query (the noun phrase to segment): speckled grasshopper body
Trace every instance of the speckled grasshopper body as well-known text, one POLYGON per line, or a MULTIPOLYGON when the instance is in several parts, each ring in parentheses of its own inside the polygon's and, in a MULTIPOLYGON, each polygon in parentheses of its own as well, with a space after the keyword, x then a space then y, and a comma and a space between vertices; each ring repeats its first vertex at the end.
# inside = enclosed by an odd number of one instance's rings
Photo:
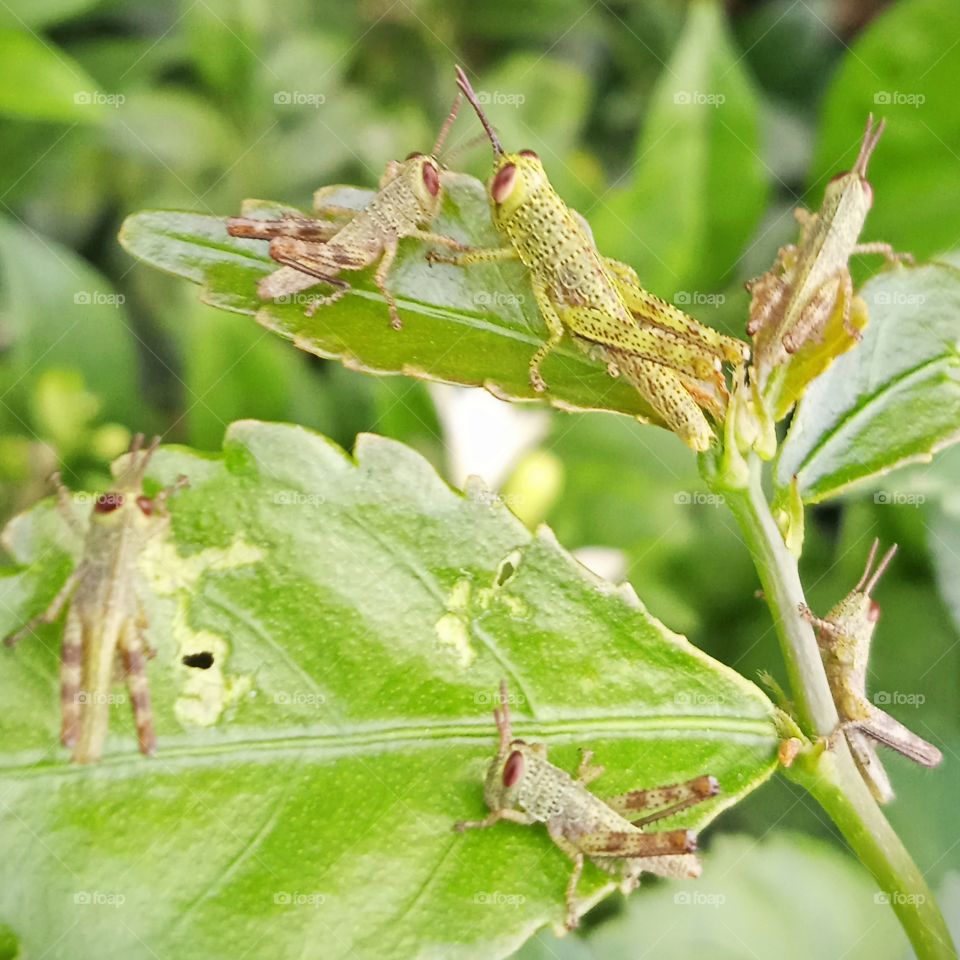
MULTIPOLYGON (((170 522, 165 503, 170 493, 185 484, 185 479, 149 498, 143 492, 144 472, 160 438, 144 449, 140 435, 134 441, 112 491, 95 496, 83 536, 82 557, 47 609, 5 640, 7 646, 16 643, 42 623, 53 623, 66 605, 68 610, 62 638, 60 676, 61 742, 72 749, 72 760, 79 764, 99 761, 107 732, 115 678, 124 677, 133 712, 141 752, 148 756, 155 751, 156 741, 145 660, 153 654, 146 636, 147 618, 139 590, 137 558, 147 539, 163 532, 170 522)), ((58 485, 59 506, 69 524, 77 524, 69 489, 58 485)))
POLYGON ((408 237, 458 250, 464 247, 453 239, 424 229, 434 221, 442 202, 442 178, 438 154, 457 113, 461 97, 457 96, 430 155, 411 153, 403 162, 390 161, 382 178, 376 195, 361 211, 331 204, 326 200, 335 188, 320 188, 313 197, 317 218, 292 216, 277 220, 262 220, 250 217, 234 217, 227 220, 227 231, 231 236, 268 240, 270 256, 284 266, 260 280, 257 294, 265 300, 289 297, 323 282, 335 288, 331 294, 311 297, 306 310, 311 315, 321 306, 333 303, 349 292, 350 286, 341 276, 342 271, 357 271, 378 262, 374 280, 387 305, 392 327, 399 330, 402 325, 395 298, 386 283, 397 254, 400 240, 408 237))
POLYGON ((642 871, 669 877, 697 877, 700 873, 695 832, 679 828, 650 834, 641 828, 716 795, 720 788, 712 776, 700 776, 684 783, 633 791, 603 800, 586 788, 588 784, 603 774, 603 768, 591 765, 592 752, 584 752, 575 778, 548 761, 546 745, 512 738, 506 681, 501 682, 498 707, 493 712, 499 735, 499 747, 485 778, 484 795, 490 814, 482 820, 457 822, 456 831, 489 827, 501 821, 527 825, 543 822, 551 839, 575 864, 565 894, 565 924, 569 930, 578 924, 576 891, 586 858, 618 879, 624 894, 637 887, 642 871), (647 815, 629 820, 639 812, 647 815))
POLYGON ((774 268, 746 285, 752 296, 747 332, 756 338, 755 363, 764 373, 776 366, 810 340, 821 339, 829 318, 839 307, 844 328, 853 341, 860 338, 860 331, 850 323, 853 289, 848 263, 853 254, 881 253, 891 261, 910 259, 909 255, 895 253, 889 244, 880 242, 860 243, 859 238, 873 201, 873 192, 867 177, 867 165, 883 131, 884 121, 875 125, 870 115, 857 159, 852 169, 836 175, 827 185, 820 211, 813 213, 801 207, 794 212, 802 230, 798 244, 782 247, 774 268))
POLYGON ((459 265, 519 259, 528 270, 537 305, 548 329, 548 338, 530 359, 530 384, 540 393, 547 388, 540 366, 568 331, 584 350, 602 356, 612 373, 622 373, 636 386, 665 424, 696 450, 706 450, 715 436, 700 407, 720 416, 726 394, 720 367, 723 360, 741 364, 746 356, 746 345, 704 326, 669 303, 647 292, 631 267, 600 255, 583 218, 567 206, 553 189, 538 157, 530 150, 506 154, 463 71, 457 67, 457 82, 480 118, 494 149, 494 170, 488 188, 493 224, 506 242, 504 246, 446 255, 430 253, 429 260, 459 265))
POLYGON ((863 575, 852 591, 822 618, 818 618, 804 604, 800 608, 801 615, 815 626, 828 680, 847 741, 858 767, 878 801, 885 803, 893 798, 892 788, 875 748, 876 743, 884 744, 923 766, 934 767, 942 761, 941 751, 915 734, 867 698, 866 684, 871 642, 880 614, 879 605, 870 595, 897 550, 893 545, 873 570, 879 541, 874 540, 863 575))

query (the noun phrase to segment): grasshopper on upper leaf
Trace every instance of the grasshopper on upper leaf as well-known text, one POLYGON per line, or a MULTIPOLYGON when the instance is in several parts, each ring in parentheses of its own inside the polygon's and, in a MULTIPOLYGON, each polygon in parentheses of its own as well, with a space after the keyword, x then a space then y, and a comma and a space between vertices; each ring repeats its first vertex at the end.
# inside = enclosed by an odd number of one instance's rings
POLYGON ((938 765, 943 760, 940 750, 909 730, 890 715, 877 707, 867 698, 866 681, 871 642, 880 614, 879 604, 871 597, 871 593, 896 552, 896 544, 891 547, 874 570, 873 567, 879 543, 876 539, 871 548, 863 575, 852 591, 822 618, 816 617, 805 604, 800 606, 800 614, 815 627, 827 677, 850 750, 871 791, 879 802, 886 803, 893 798, 892 788, 874 746, 880 742, 922 765, 930 767, 938 765))
MULTIPOLYGON (((81 559, 47 609, 5 640, 11 646, 42 624, 55 622, 64 606, 69 606, 62 638, 60 665, 61 743, 73 749, 72 760, 79 764, 99 761, 108 728, 112 686, 117 675, 125 678, 136 726, 140 751, 147 756, 155 752, 156 742, 145 660, 154 654, 146 638, 147 618, 138 589, 137 559, 147 539, 165 531, 169 524, 166 502, 169 495, 186 484, 185 477, 150 498, 143 493, 143 478, 149 461, 159 442, 159 436, 144 450, 142 435, 136 436, 110 492, 96 495, 84 533, 81 559)), ((69 490, 58 482, 58 505, 69 525, 77 525, 69 490)))
POLYGON ((745 285, 752 296, 747 332, 755 338, 754 365, 763 384, 772 371, 807 344, 821 342, 829 320, 836 315, 839 321, 838 343, 804 375, 806 382, 825 368, 835 356, 853 346, 861 337, 860 329, 866 322, 865 309, 857 311, 848 263, 852 254, 881 253, 891 262, 913 259, 909 254, 897 254, 889 244, 880 242, 860 243, 859 238, 873 201, 873 192, 867 177, 867 165, 885 126, 882 120, 875 127, 870 114, 856 162, 850 170, 837 174, 827 185, 820 211, 813 213, 801 207, 794 211, 801 228, 799 244, 781 247, 774 268, 745 285), (858 322, 851 322, 854 312, 858 322))
POLYGON ((476 111, 494 149, 494 171, 488 187, 493 223, 507 244, 493 249, 472 249, 453 255, 428 254, 428 260, 461 265, 519 259, 528 270, 536 301, 548 329, 548 339, 530 359, 530 382, 539 393, 547 388, 540 367, 568 330, 580 347, 605 359, 611 373, 622 373, 635 385, 666 425, 695 450, 707 450, 715 436, 700 407, 721 418, 726 394, 720 361, 742 363, 747 355, 746 345, 698 323, 673 305, 645 291, 631 267, 600 255, 583 218, 567 207, 551 186, 539 159, 534 152, 505 153, 464 72, 457 67, 457 83, 476 111))
POLYGON ((459 250, 465 247, 452 238, 426 231, 440 210, 443 190, 438 154, 461 104, 458 94, 430 155, 413 152, 403 162, 391 161, 381 179, 378 192, 362 210, 328 204, 327 197, 339 187, 320 188, 314 195, 315 211, 322 219, 291 215, 275 221, 236 216, 227 220, 227 232, 236 237, 270 240, 269 255, 283 266, 259 281, 258 295, 265 300, 287 297, 323 282, 335 288, 334 293, 311 298, 306 312, 311 316, 319 307, 338 301, 351 287, 340 275, 342 271, 358 271, 378 261, 374 280, 388 307, 392 327, 399 330, 402 325, 395 299, 386 284, 402 238, 409 237, 459 250))
POLYGON ((484 798, 491 812, 484 820, 456 822, 455 831, 489 827, 503 820, 524 825, 544 822, 551 840, 575 863, 565 894, 565 924, 568 930, 578 926, 577 887, 587 857, 603 871, 620 877, 620 889, 626 894, 638 885, 642 871, 666 877, 695 877, 700 875, 696 836, 692 830, 677 829, 647 834, 642 827, 675 814, 719 793, 718 782, 711 776, 701 776, 680 784, 633 791, 603 800, 588 790, 587 785, 604 773, 603 767, 591 765, 592 751, 583 751, 575 779, 548 761, 546 744, 513 739, 505 679, 499 689, 499 706, 493 710, 499 737, 499 747, 485 777, 484 798), (646 813, 638 819, 628 819, 638 813, 646 813))

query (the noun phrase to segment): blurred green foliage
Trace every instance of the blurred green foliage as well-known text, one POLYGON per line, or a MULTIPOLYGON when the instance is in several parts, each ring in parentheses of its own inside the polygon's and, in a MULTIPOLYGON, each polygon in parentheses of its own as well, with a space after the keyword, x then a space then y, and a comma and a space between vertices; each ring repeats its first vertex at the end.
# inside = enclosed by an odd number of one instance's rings
MULTIPOLYGON (((239 417, 293 420, 322 430, 349 447, 357 431, 372 430, 409 442, 442 466, 445 444, 427 387, 409 380, 371 378, 298 353, 242 318, 201 306, 192 287, 131 261, 114 240, 123 216, 143 208, 175 208, 226 217, 250 196, 308 206, 313 188, 336 181, 374 186, 386 161, 428 146, 451 98, 453 62, 469 66, 508 145, 537 149, 565 199, 588 215, 601 248, 634 264, 654 292, 679 300, 702 321, 742 334, 747 301, 742 282, 769 267, 779 245, 795 238, 794 205, 818 206, 826 179, 852 162, 868 111, 889 120, 869 173, 877 199, 864 236, 928 258, 960 247, 960 115, 955 106, 960 73, 960 12, 949 0, 733 3, 728 7, 653 0, 588 5, 566 0, 444 0, 146 2, 137 0, 7 0, 0 8, 0 508, 8 515, 42 493, 45 476, 60 462, 73 483, 93 485, 131 431, 162 432, 166 440, 217 449, 226 423, 239 417)), ((955 804, 960 785, 960 602, 957 591, 960 509, 950 498, 958 477, 955 455, 914 469, 812 514, 802 563, 812 605, 823 610, 856 582, 870 537, 901 541, 902 551, 879 591, 885 614, 876 637, 869 687, 914 699, 890 711, 945 749, 946 762, 932 773, 892 758, 890 768, 899 797, 890 818, 935 885, 960 866, 955 804)), ((779 653, 764 606, 751 600, 757 580, 729 515, 704 496, 692 458, 674 437, 615 416, 554 414, 544 444, 561 462, 562 486, 546 518, 566 547, 601 546, 622 550, 626 573, 657 616, 748 677, 761 667, 779 673, 779 653)), ((758 836, 789 826, 831 843, 836 835, 812 801, 778 778, 727 815, 721 828, 758 836)), ((489 154, 480 148, 457 155, 454 165, 483 177, 489 154)), ((846 888, 838 886, 825 910, 842 911, 846 888)), ((475 127, 464 121, 454 140, 468 141, 475 127)), ((874 258, 862 258, 860 279, 878 266, 874 258)))

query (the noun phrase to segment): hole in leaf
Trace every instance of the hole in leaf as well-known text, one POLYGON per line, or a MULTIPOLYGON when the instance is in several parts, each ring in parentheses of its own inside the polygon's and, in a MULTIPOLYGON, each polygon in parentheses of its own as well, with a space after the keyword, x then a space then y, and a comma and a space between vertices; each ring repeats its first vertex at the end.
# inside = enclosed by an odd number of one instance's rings
POLYGON ((197 653, 184 655, 181 662, 188 667, 206 670, 213 666, 214 658, 212 653, 204 651, 197 653))

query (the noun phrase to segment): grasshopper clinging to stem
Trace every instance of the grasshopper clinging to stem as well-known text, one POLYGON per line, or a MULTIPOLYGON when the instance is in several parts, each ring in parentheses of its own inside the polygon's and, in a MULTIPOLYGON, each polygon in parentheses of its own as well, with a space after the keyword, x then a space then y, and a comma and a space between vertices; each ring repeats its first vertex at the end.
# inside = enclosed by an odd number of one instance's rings
POLYGON ((399 330, 402 325, 395 298, 386 283, 396 257, 400 240, 408 237, 458 250, 465 248, 457 240, 427 230, 439 211, 443 192, 439 154, 448 132, 456 117, 461 99, 458 93, 430 155, 413 152, 402 162, 390 161, 380 181, 377 195, 360 211, 326 202, 336 187, 320 188, 313 197, 317 218, 291 216, 276 220, 263 220, 250 217, 234 217, 227 220, 227 231, 231 236, 268 240, 270 257, 284 266, 260 280, 257 294, 264 300, 288 297, 323 282, 335 288, 331 294, 312 297, 306 309, 310 316, 321 306, 337 302, 351 287, 341 276, 342 271, 357 271, 378 262, 374 280, 387 305, 392 327, 399 330))
POLYGON ((889 262, 912 261, 911 255, 896 253, 890 244, 881 242, 860 243, 859 238, 873 201, 873 190, 867 178, 867 166, 885 126, 882 120, 874 125, 872 113, 868 118, 858 156, 852 168, 836 175, 827 185, 820 210, 813 213, 800 206, 794 211, 801 228, 799 243, 781 247, 774 268, 746 285, 752 296, 747 332, 755 338, 754 360, 762 381, 778 366, 808 342, 822 340, 827 323, 836 310, 848 338, 845 350, 861 337, 859 327, 850 321, 855 299, 848 261, 855 254, 875 253, 884 255, 889 262))
POLYGON ((552 841, 573 860, 574 867, 565 894, 565 925, 570 930, 578 925, 576 891, 586 858, 619 879, 624 894, 637 887, 642 871, 668 877, 697 877, 700 873, 696 837, 692 830, 676 829, 647 834, 642 828, 716 795, 720 786, 712 776, 700 776, 684 783, 633 791, 603 800, 586 788, 588 784, 603 774, 603 767, 591 765, 592 751, 583 751, 575 779, 548 760, 546 744, 513 739, 506 680, 500 684, 499 705, 493 712, 499 736, 498 749, 485 778, 484 797, 491 814, 479 821, 460 821, 454 825, 457 832, 490 827, 502 821, 525 825, 543 822, 552 841), (645 814, 638 819, 628 819, 639 813, 645 814))
POLYGON ((722 416, 725 391, 720 362, 743 363, 747 345, 702 325, 671 304, 645 291, 631 267, 599 254, 584 219, 565 204, 552 187, 535 152, 506 153, 462 69, 457 67, 457 84, 475 109, 494 150, 494 169, 488 188, 493 224, 506 243, 492 249, 472 249, 448 255, 430 252, 429 261, 463 265, 519 259, 528 270, 537 305, 548 329, 548 338, 530 359, 530 383, 539 393, 548 388, 540 367, 568 331, 582 349, 602 355, 611 373, 622 373, 635 385, 665 424, 696 450, 705 450, 713 440, 713 432, 702 411, 701 405, 718 418, 722 416))
POLYGON ((876 751, 876 743, 884 744, 923 766, 934 767, 943 760, 940 750, 911 731, 890 715, 873 704, 867 697, 866 682, 871 642, 880 614, 880 606, 870 595, 896 552, 896 544, 891 547, 874 569, 879 540, 875 540, 869 553, 863 575, 852 591, 830 610, 825 618, 816 617, 805 604, 800 606, 800 614, 815 627, 826 674, 848 744, 860 771, 877 800, 884 804, 893 798, 892 787, 876 751))
MULTIPOLYGON (((112 490, 96 496, 83 535, 82 558, 46 610, 4 640, 7 645, 13 645, 43 623, 53 623, 66 605, 68 609, 62 640, 60 664, 61 743, 73 749, 72 760, 79 764, 99 761, 108 727, 112 685, 117 674, 125 678, 136 726, 140 751, 147 756, 155 752, 156 740, 145 661, 154 654, 146 638, 147 617, 139 591, 137 557, 148 539, 164 532, 170 522, 166 507, 169 495, 186 484, 186 478, 148 498, 143 491, 143 476, 160 437, 144 449, 142 435, 136 436, 112 490)), ((58 482, 58 507, 72 526, 77 522, 70 503, 71 492, 58 482)))

